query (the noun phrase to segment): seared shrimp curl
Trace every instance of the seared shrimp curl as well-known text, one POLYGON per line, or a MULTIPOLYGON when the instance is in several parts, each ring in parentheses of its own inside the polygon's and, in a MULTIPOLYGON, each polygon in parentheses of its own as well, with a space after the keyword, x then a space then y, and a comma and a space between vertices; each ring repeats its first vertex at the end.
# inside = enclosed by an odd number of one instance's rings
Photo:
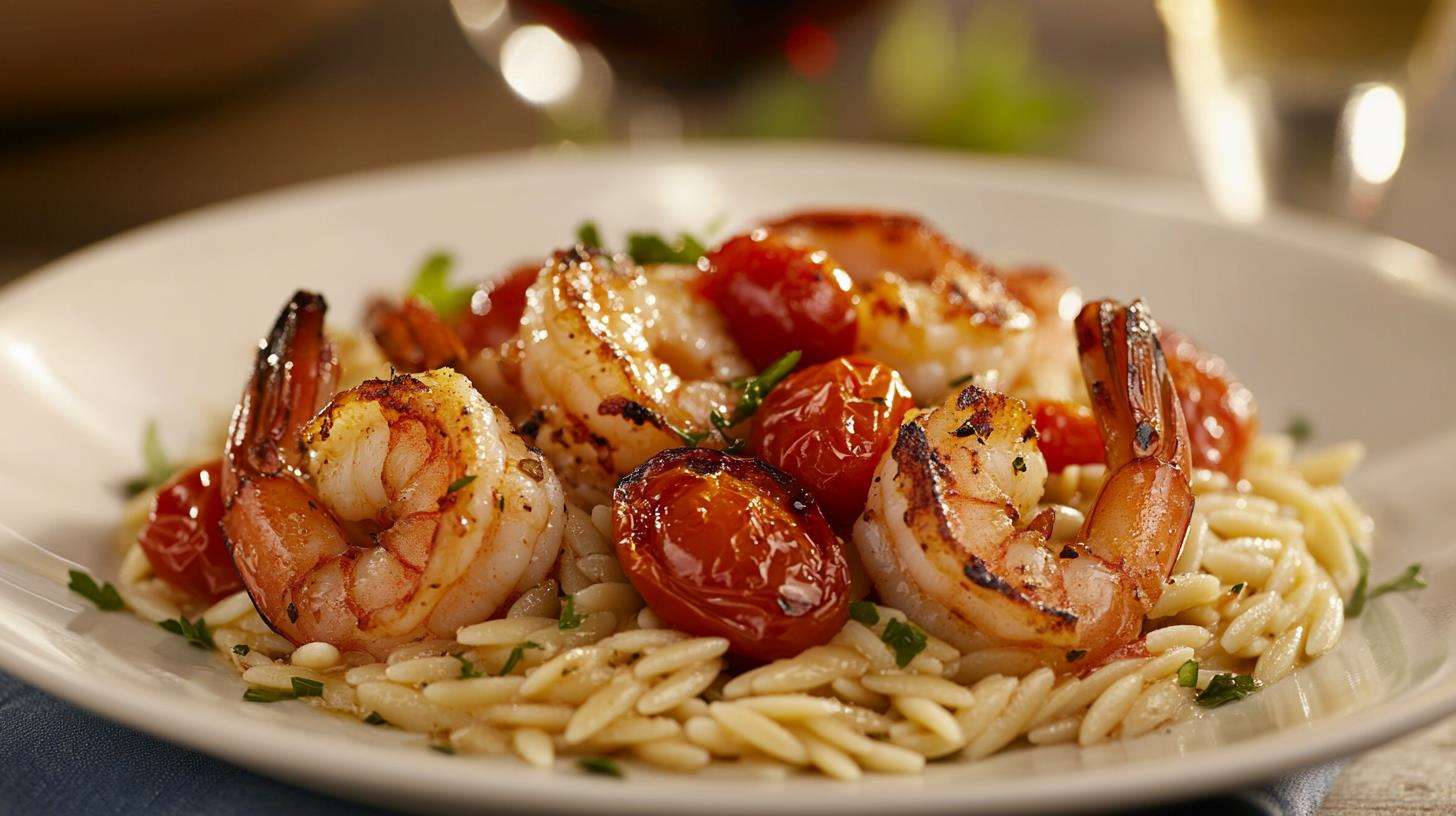
POLYGON ((612 258, 579 247, 557 252, 529 291, 522 326, 521 383, 536 415, 522 426, 563 473, 575 474, 574 495, 583 502, 606 503, 617 480, 657 452, 684 444, 679 434, 710 431, 709 416, 714 409, 727 413, 735 397, 724 382, 752 373, 711 304, 692 295, 689 284, 697 269, 669 266, 638 267, 623 256, 612 258))
POLYGON ((263 347, 232 424, 223 481, 226 510, 223 525, 235 561, 257 609, 275 630, 296 644, 319 641, 381 657, 400 643, 452 635, 460 626, 485 620, 510 598, 544 578, 556 559, 564 525, 563 493, 552 470, 511 431, 507 422, 459 373, 444 369, 366 382, 329 400, 335 362, 322 332, 325 304, 319 296, 300 292, 285 309, 263 347))
POLYGON ((854 531, 855 542, 881 597, 940 637, 965 650, 993 643, 1024 647, 1056 667, 1082 657, 1091 666, 1137 638, 1146 612, 1156 603, 1180 550, 1193 507, 1186 431, 1150 316, 1140 302, 1125 308, 1103 300, 1084 307, 1076 322, 1078 344, 1092 404, 1103 431, 1109 475, 1076 541, 1066 544, 1048 542, 1053 518, 1048 510, 1032 519, 1046 473, 1030 412, 1020 400, 968 386, 902 427, 896 443, 881 461, 866 509, 854 531))

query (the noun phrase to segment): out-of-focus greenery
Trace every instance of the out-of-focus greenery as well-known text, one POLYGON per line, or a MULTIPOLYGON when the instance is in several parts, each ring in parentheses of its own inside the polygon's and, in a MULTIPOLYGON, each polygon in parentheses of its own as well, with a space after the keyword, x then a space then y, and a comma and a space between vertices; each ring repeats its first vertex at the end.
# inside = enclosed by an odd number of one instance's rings
POLYGON ((829 127, 831 115, 827 90, 822 84, 785 72, 784 74, 761 81, 749 89, 743 105, 741 117, 734 128, 734 135, 761 138, 788 139, 821 136, 829 127))
POLYGON ((877 44, 870 61, 869 92, 880 125, 894 137, 959 148, 1004 152, 1029 150, 1048 145, 1086 112, 1086 99, 1075 88, 1049 75, 1037 62, 1030 22, 1021 7, 999 2, 979 3, 967 16, 957 33, 952 15, 943 0, 911 0, 901 5, 877 44))

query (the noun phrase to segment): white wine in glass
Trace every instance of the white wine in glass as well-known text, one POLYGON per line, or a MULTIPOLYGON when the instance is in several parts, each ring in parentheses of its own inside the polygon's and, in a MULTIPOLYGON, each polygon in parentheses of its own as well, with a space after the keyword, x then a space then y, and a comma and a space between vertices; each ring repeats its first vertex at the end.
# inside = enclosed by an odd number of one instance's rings
POLYGON ((1373 218, 1405 155, 1406 145, 1424 103, 1444 78, 1452 49, 1454 0, 1156 0, 1168 32, 1169 53, 1189 134, 1211 199, 1224 214, 1240 220, 1256 220, 1274 202, 1327 211, 1364 221, 1373 218))

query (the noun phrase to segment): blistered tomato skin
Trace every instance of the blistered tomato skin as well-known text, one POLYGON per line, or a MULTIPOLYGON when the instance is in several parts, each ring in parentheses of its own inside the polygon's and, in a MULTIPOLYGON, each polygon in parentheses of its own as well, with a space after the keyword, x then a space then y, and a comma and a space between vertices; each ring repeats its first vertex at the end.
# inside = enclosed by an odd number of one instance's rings
POLYGON ((472 355, 486 348, 494 348, 515 336, 525 307, 527 290, 534 282, 541 268, 541 264, 522 264, 492 286, 483 287, 473 295, 470 307, 460 319, 457 331, 468 353, 472 355))
POLYGON ((802 351, 802 365, 822 362, 852 352, 858 334, 858 319, 851 293, 851 280, 824 251, 811 249, 760 231, 732 238, 707 256, 708 271, 702 280, 701 293, 718 307, 727 319, 728 329, 747 358, 763 368, 792 350, 802 351))
POLYGON ((242 588, 242 581, 233 561, 222 530, 223 503, 220 482, 221 461, 213 461, 179 473, 161 487, 153 503, 148 520, 139 535, 139 543, 157 576, 178 589, 208 601, 215 601, 242 588))
POLYGON ((1257 408, 1251 393, 1235 376, 1223 359, 1199 347, 1187 336, 1175 330, 1163 329, 1159 337, 1170 374, 1180 398, 1180 404, 1188 429, 1193 466, 1220 471, 1233 478, 1238 478, 1249 445, 1258 432, 1257 408))
POLYGON ((684 448, 662 451, 620 481, 614 493, 614 532, 617 557, 631 582, 655 613, 671 626, 696 635, 726 637, 735 655, 763 662, 789 656, 829 640, 847 620, 849 574, 843 546, 815 504, 812 496, 784 473, 760 461, 708 449, 684 448))
POLYGON ((885 451, 893 444, 896 433, 914 400, 896 370, 867 358, 843 357, 798 371, 782 382, 767 396, 757 412, 751 439, 753 452, 790 475, 813 493, 828 520, 838 529, 847 530, 863 510, 875 469, 885 451))
POLYGON ((1038 447, 1045 459, 1049 472, 1059 472, 1072 465, 1098 464, 1105 462, 1105 450, 1097 422, 1090 408, 1073 403, 1052 401, 1040 401, 1031 404, 1038 441, 1038 447))

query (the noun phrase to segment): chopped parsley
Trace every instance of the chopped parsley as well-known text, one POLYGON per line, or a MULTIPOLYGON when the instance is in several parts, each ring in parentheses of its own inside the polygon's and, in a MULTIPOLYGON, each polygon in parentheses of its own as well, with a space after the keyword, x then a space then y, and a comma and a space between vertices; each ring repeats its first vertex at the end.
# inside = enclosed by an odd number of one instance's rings
POLYGON ((434 252, 422 262, 408 291, 409 295, 426 303, 440 316, 447 319, 464 311, 469 305, 476 288, 472 286, 453 286, 450 281, 454 265, 454 256, 445 252, 434 252))
POLYGON ((869 601, 859 601, 849 604, 849 614, 850 618, 866 626, 875 626, 879 621, 880 617, 876 605, 869 601))
POLYGON ((450 745, 445 743, 431 743, 429 747, 431 750, 448 755, 455 755, 456 753, 455 749, 450 745))
POLYGON ((1352 541, 1351 543, 1352 551, 1358 567, 1358 579, 1349 601, 1345 606, 1345 617, 1350 618, 1357 617, 1362 613, 1367 600, 1370 564, 1368 557, 1360 546, 1352 541))
POLYGON ((171 461, 162 445, 156 422, 149 420, 144 429, 141 447, 143 462, 143 473, 127 481, 124 486, 127 496, 135 496, 149 489, 159 487, 167 481, 177 470, 177 465, 171 461))
POLYGON ((895 652, 897 666, 904 669, 927 645, 927 635, 911 624, 893 618, 887 621, 881 639, 886 644, 895 652))
POLYGON ((638 264, 672 263, 677 264, 694 264, 707 253, 707 249, 701 241, 687 232, 681 232, 673 242, 656 233, 629 233, 627 240, 627 251, 638 264))
MULTIPOLYGON (((740 392, 740 399, 727 417, 715 409, 710 413, 709 418, 713 428, 724 440, 726 453, 739 453, 746 444, 746 440, 729 435, 728 431, 753 416, 759 408, 764 398, 786 377, 794 370, 803 354, 795 349, 772 363, 758 374, 730 381, 726 385, 740 392)), ((678 436, 687 447, 696 447, 711 435, 712 431, 690 432, 668 425, 669 429, 678 436)))
POLYGON ((586 773, 620 778, 624 778, 624 773, 615 761, 607 757, 593 756, 587 756, 578 758, 577 764, 586 773))
POLYGON ((237 644, 232 647, 231 651, 236 655, 241 656, 245 656, 250 653, 251 649, 247 644, 237 644))
POLYGON ((459 676, 460 679, 467 679, 483 677, 486 674, 462 653, 452 655, 461 665, 459 676))
POLYGON ((106 611, 116 611, 124 608, 124 604, 115 587, 109 582, 98 585, 94 579, 88 574, 79 570, 70 570, 68 588, 72 591, 88 599, 99 609, 106 611))
POLYGON ((977 375, 975 372, 971 372, 953 379, 948 382, 948 387, 952 388, 956 388, 973 382, 977 375))
POLYGON ((573 595, 566 595, 561 611, 558 625, 560 630, 568 630, 578 628, 584 621, 586 616, 578 614, 575 612, 573 595))
POLYGON ((373 726, 385 725, 388 722, 376 712, 371 711, 363 720, 364 723, 373 726))
POLYGON ((1023 473, 1027 472, 1027 465, 1024 458, 1021 455, 1014 458, 1012 463, 1013 471, 1017 473, 1023 473))
POLYGON ((600 248, 604 246, 598 226, 594 221, 589 220, 581 223, 578 227, 575 234, 578 243, 590 248, 600 248))
POLYGON ((695 448, 711 435, 710 431, 693 432, 685 431, 669 424, 668 428, 679 437, 685 447, 695 448))
MULTIPOLYGON (((1194 698, 1201 707, 1213 708, 1242 699, 1258 690, 1260 684, 1250 675, 1237 675, 1224 673, 1214 676, 1207 687, 1194 698)), ((1182 670, 1180 668, 1180 682, 1182 670)))
POLYGON ((1392 592, 1412 591, 1427 588, 1427 582, 1420 576, 1421 564, 1413 563, 1406 568, 1399 576, 1375 587, 1368 593, 1368 599, 1373 599, 1385 594, 1392 592))
POLYGON ((1246 582, 1240 582, 1231 586, 1228 592, 1228 594, 1236 596, 1240 594, 1246 586, 1246 582))
POLYGON ((324 689, 324 684, 320 681, 313 680, 308 678, 293 676, 290 680, 295 697, 299 698, 310 697, 321 697, 324 689))
POLYGON ((509 654, 506 662, 497 676, 505 676, 510 674, 522 660, 525 649, 542 649, 542 646, 532 641, 525 641, 513 647, 509 654))
POLYGON ((1071 663, 1079 660, 1086 656, 1087 652, 1086 650, 1078 649, 1074 649, 1068 651, 1065 655, 1067 662, 1071 663))
POLYGON ((197 648, 208 649, 216 648, 214 642, 205 620, 200 617, 194 622, 188 620, 184 615, 178 618, 160 621, 158 625, 165 630, 185 638, 189 644, 197 648))
POLYGON ((447 489, 447 494, 452 494, 468 486, 476 480, 476 475, 466 475, 452 482, 447 489))
POLYGON ((1303 443, 1309 440, 1313 435, 1314 431, 1312 423, 1305 417, 1301 415, 1295 415, 1290 420, 1286 427, 1285 432, 1289 436, 1297 443, 1303 443))
POLYGON ((1177 682, 1180 687, 1189 688, 1196 688, 1199 671, 1199 665, 1198 661, 1190 659, 1180 666, 1177 672, 1177 682))
POLYGON ((1346 617, 1358 617, 1363 611, 1367 602, 1387 593, 1418 590, 1426 588, 1427 584, 1420 574, 1422 565, 1415 563, 1410 565, 1398 576, 1372 588, 1368 588, 1370 563, 1368 557, 1360 547, 1351 543, 1359 570, 1359 577, 1350 600, 1345 606, 1346 617))
POLYGON ((243 694, 243 701, 262 703, 271 703, 296 699, 295 692, 259 687, 249 687, 243 694))

